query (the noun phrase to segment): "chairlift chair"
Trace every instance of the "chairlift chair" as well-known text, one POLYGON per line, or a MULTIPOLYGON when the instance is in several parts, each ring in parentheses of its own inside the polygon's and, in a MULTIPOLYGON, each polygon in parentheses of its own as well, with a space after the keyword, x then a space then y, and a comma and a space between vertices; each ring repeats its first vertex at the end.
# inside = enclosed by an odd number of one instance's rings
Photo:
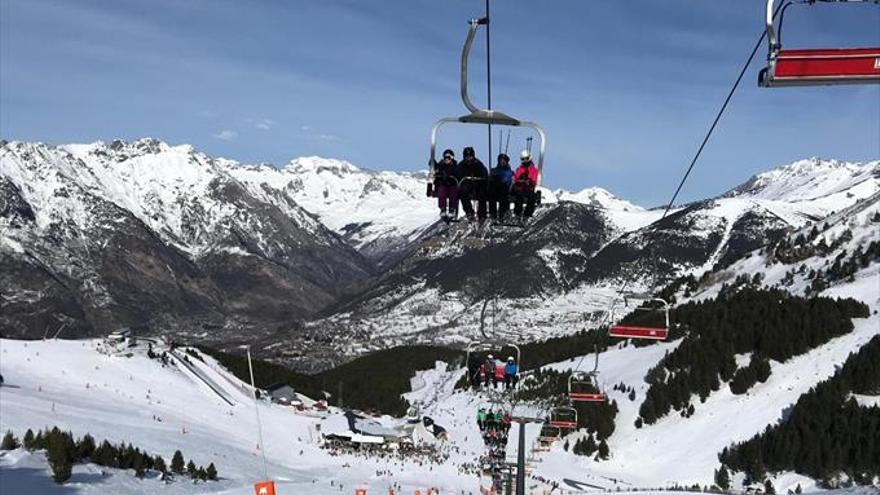
POLYGON ((551 444, 562 437, 561 427, 551 424, 553 423, 543 424, 539 433, 538 440, 539 444, 551 444))
POLYGON ((512 349, 515 353, 516 364, 521 368, 521 351, 518 345, 511 343, 503 342, 481 341, 474 341, 469 343, 466 349, 466 362, 469 366, 471 362, 471 355, 474 353, 487 353, 495 350, 495 352, 512 349))
MULTIPOLYGON (((460 68, 460 92, 463 103, 470 113, 459 117, 445 117, 438 120, 431 129, 430 138, 430 154, 428 175, 429 181, 427 188, 429 198, 434 195, 433 186, 437 163, 436 158, 437 135, 441 127, 449 123, 495 125, 513 127, 525 127, 534 130, 539 138, 537 167, 539 172, 537 187, 541 184, 546 146, 546 137, 542 128, 536 123, 517 119, 497 110, 480 109, 471 101, 468 91, 468 59, 476 33, 480 26, 488 24, 488 18, 470 19, 468 31, 461 55, 460 68)), ((536 201, 539 205, 541 201, 540 191, 536 191, 536 201)))
MULTIPOLYGON (((781 30, 785 10, 790 4, 783 5, 778 23, 774 21, 775 0, 767 0, 765 23, 769 49, 767 66, 759 72, 759 87, 782 87, 851 84, 880 84, 880 47, 854 48, 782 49, 781 30)), ((880 4, 879 0, 805 0, 797 3, 813 4, 819 1, 830 3, 856 2, 880 4)))
MULTIPOLYGON (((658 298, 648 298, 647 304, 634 308, 635 314, 644 316, 635 318, 639 320, 652 320, 647 322, 638 322, 634 323, 618 321, 609 328, 609 336, 618 338, 660 340, 666 340, 668 336, 669 325, 669 305, 665 300, 658 298), (653 320, 660 320, 659 322, 653 320)), ((614 317, 612 308, 612 322, 614 317)), ((625 307, 627 304, 625 299, 625 307)))
POLYGON ((408 409, 406 415, 406 419, 407 423, 413 424, 421 421, 421 416, 419 404, 418 402, 414 402, 408 409))
POLYGON ((569 399, 573 402, 605 402, 608 396, 600 390, 596 378, 596 372, 580 372, 576 371, 571 373, 568 380, 568 389, 569 399))
POLYGON ((577 428, 578 420, 577 410, 575 408, 568 406, 562 406, 552 409, 550 413, 549 424, 558 428, 573 430, 577 428))

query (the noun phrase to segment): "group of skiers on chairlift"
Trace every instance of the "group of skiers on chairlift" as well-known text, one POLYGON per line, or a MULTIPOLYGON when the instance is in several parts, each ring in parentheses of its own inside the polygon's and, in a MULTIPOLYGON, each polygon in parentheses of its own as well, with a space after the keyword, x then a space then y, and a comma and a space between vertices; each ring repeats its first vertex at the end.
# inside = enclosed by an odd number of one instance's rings
POLYGON ((446 149, 440 162, 436 164, 434 172, 434 188, 441 217, 446 222, 455 221, 458 216, 458 206, 460 202, 466 218, 470 221, 479 220, 480 224, 489 217, 496 222, 503 223, 508 214, 511 198, 514 204, 514 215, 520 221, 533 215, 537 201, 537 188, 539 173, 528 150, 523 150, 520 155, 520 165, 514 172, 511 168, 509 156, 504 153, 498 154, 496 166, 490 170, 476 157, 474 149, 469 146, 463 149, 461 161, 456 161, 454 152, 450 149, 446 149), (477 203, 476 215, 472 201, 477 203))
POLYGON ((506 448, 508 439, 508 435, 512 421, 512 417, 510 413, 506 413, 500 407, 496 410, 480 407, 477 412, 477 423, 481 431, 481 435, 488 450, 484 459, 484 469, 494 476, 500 474, 500 470, 506 457, 506 448))
POLYGON ((509 356, 506 363, 495 359, 492 354, 488 354, 484 361, 473 360, 468 364, 472 387, 475 389, 488 388, 491 382, 493 389, 497 389, 499 384, 502 384, 504 390, 509 390, 515 387, 518 380, 518 365, 513 356, 509 356))

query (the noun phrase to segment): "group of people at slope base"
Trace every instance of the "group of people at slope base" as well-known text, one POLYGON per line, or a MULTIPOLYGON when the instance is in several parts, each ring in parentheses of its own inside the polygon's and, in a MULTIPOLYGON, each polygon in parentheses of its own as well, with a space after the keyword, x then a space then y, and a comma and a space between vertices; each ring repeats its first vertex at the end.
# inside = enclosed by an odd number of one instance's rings
POLYGON ((509 356, 506 363, 495 359, 493 355, 489 354, 484 361, 479 361, 478 357, 468 364, 472 387, 475 389, 488 388, 491 382, 493 389, 497 389, 500 383, 504 390, 509 390, 515 387, 518 380, 518 365, 513 356, 509 356))
POLYGON ((511 413, 506 413, 500 408, 496 410, 481 408, 477 412, 477 421, 487 452, 481 461, 483 470, 493 477, 493 484, 501 484, 501 474, 506 456, 506 450, 508 435, 512 421, 511 413))
POLYGON ((441 218, 448 222, 458 218, 458 206, 460 202, 466 218, 470 221, 477 219, 482 223, 488 217, 497 222, 503 222, 508 215, 511 198, 514 203, 514 214, 519 220, 533 216, 538 196, 536 191, 539 173, 528 150, 523 150, 520 155, 520 165, 514 172, 511 168, 509 156, 504 153, 498 154, 496 166, 489 171, 475 155, 474 149, 470 146, 463 149, 461 161, 456 161, 454 152, 450 149, 446 149, 440 162, 436 163, 434 170, 434 191, 438 201, 441 218), (475 214, 473 202, 478 205, 475 214))

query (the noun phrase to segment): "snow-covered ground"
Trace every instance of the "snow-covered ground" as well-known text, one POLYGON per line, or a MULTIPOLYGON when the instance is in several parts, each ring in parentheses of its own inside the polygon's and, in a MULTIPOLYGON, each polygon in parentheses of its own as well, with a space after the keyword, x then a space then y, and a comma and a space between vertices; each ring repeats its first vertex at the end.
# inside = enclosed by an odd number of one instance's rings
MULTIPOLYGON (((97 352, 96 341, 0 341, 0 363, 7 386, 0 387, 0 430, 12 429, 20 438, 26 429, 56 425, 78 436, 87 433, 116 442, 124 441, 169 459, 176 448, 200 465, 215 462, 222 480, 195 485, 183 479, 166 486, 155 479, 138 480, 129 473, 88 465, 78 466, 70 483, 62 489, 51 484, 42 454, 8 453, 0 460, 0 488, 46 489, 43 493, 215 493, 252 494, 252 483, 263 477, 262 459, 257 448, 257 426, 249 389, 210 358, 188 360, 197 371, 181 366, 164 366, 137 351, 131 357, 111 356, 97 352)), ((782 364, 774 363, 770 380, 737 397, 724 387, 702 404, 695 399, 696 414, 685 420, 674 414, 638 430, 632 425, 647 387, 642 377, 676 342, 642 348, 618 347, 601 354, 599 379, 620 408, 616 431, 609 440, 611 460, 599 462, 564 451, 559 441, 549 452, 534 456, 534 475, 558 482, 611 490, 669 486, 675 484, 711 484, 719 450, 731 442, 746 439, 781 417, 783 410, 816 383, 830 376, 849 353, 880 332, 880 315, 857 321, 855 331, 782 364), (609 386, 622 382, 635 388, 638 400, 632 402, 609 386)), ((463 371, 438 362, 434 369, 418 372, 412 381, 414 390, 404 396, 449 431, 448 462, 436 465, 330 455, 316 445, 320 418, 299 414, 289 408, 261 402, 258 406, 263 428, 269 476, 279 482, 279 493, 341 493, 353 492, 355 487, 366 487, 376 493, 385 493, 390 486, 401 485, 403 494, 438 485, 446 493, 474 493, 490 480, 461 472, 460 466, 474 463, 485 450, 473 415, 479 406, 492 407, 489 397, 453 390, 463 371)), ((806 478, 785 473, 774 480, 779 491, 800 485, 808 491, 816 487, 806 478)), ((585 359, 576 358, 547 366, 559 370, 591 367, 592 359, 585 349, 585 359)), ((538 434, 537 424, 526 428, 527 445, 532 445, 538 434)), ((843 293, 859 293, 859 281, 839 289, 843 293)), ((508 455, 513 460, 517 428, 513 427, 508 455)), ((550 489, 548 485, 529 479, 534 490, 550 489)), ((526 414, 541 415, 534 408, 526 414)))
MULTIPOLYGON (((6 382, 0 389, 0 431, 12 430, 20 439, 26 430, 57 426, 78 436, 89 432, 98 440, 106 438, 114 443, 127 442, 169 460, 176 448, 199 466, 215 462, 221 481, 195 485, 183 479, 166 486, 155 480, 136 480, 132 474, 106 470, 111 476, 101 477, 97 466, 80 466, 63 493, 158 493, 181 494, 198 493, 253 494, 252 484, 265 476, 258 447, 256 419, 248 388, 206 356, 206 363, 189 359, 233 401, 231 406, 192 372, 178 366, 164 367, 137 351, 132 357, 110 356, 97 352, 96 341, 18 341, 0 339, 0 370, 6 382)), ((432 486, 477 492, 478 479, 458 472, 459 463, 472 460, 464 454, 454 456, 445 465, 419 466, 415 463, 329 455, 317 445, 317 428, 320 418, 299 414, 284 406, 259 403, 269 476, 279 482, 279 494, 336 494, 353 492, 355 487, 368 487, 371 493, 386 493, 392 482, 402 486, 405 493, 432 486), (393 473, 378 476, 377 471, 393 473)), ((22 493, 5 489, 48 476, 41 457, 18 454, 5 455, 0 463, 0 493, 22 493)))

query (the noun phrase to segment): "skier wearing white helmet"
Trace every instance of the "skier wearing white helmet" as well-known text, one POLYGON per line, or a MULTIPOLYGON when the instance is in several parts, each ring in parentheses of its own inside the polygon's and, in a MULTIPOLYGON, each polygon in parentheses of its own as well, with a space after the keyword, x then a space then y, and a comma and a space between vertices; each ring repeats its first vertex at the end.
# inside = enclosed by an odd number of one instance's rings
POLYGON ((513 192, 514 198, 514 214, 519 219, 531 217, 534 211, 537 199, 536 191, 539 175, 539 171, 532 161, 531 154, 528 150, 523 150, 520 155, 521 166, 516 170, 514 177, 513 192), (525 210, 522 209, 525 203, 525 210))
POLYGON ((488 354, 484 365, 485 369, 484 387, 488 387, 491 380, 493 380, 496 363, 493 354, 488 354))
POLYGON ((512 388, 516 385, 518 370, 518 366, 513 356, 508 356, 507 363, 504 369, 505 373, 504 380, 506 391, 512 388))

